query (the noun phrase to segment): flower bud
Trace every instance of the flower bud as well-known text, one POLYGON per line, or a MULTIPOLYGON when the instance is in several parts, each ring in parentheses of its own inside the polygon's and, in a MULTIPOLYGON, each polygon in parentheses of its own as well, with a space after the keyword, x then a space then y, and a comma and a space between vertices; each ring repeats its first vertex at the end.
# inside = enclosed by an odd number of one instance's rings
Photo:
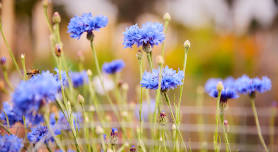
POLYGON ((121 114, 122 117, 127 118, 128 116, 128 112, 126 111, 122 111, 121 114))
POLYGON ((174 123, 172 126, 172 130, 176 130, 176 125, 174 123))
POLYGON ((156 63, 160 66, 164 64, 164 60, 162 56, 161 57, 160 55, 156 57, 156 63))
POLYGON ((169 13, 168 12, 164 14, 163 19, 166 21, 170 21, 171 19, 171 17, 169 13))
POLYGON ((165 112, 163 111, 161 112, 160 113, 160 117, 159 121, 161 125, 165 125, 167 122, 167 116, 165 112))
POLYGON ((116 128, 112 128, 110 135, 111 135, 111 144, 114 145, 118 144, 118 137, 119 137, 118 133, 118 129, 116 128))
POLYGON ((87 71, 88 76, 92 76, 92 72, 89 68, 87 71))
POLYGON ((149 53, 152 51, 152 46, 149 44, 143 44, 143 47, 142 48, 144 52, 149 53))
POLYGON ((132 145, 130 148, 130 152, 136 152, 136 149, 135 145, 132 145))
POLYGON ((48 0, 43 0, 43 7, 46 8, 48 7, 48 2, 49 4, 48 0))
POLYGON ((130 88, 129 87, 127 83, 123 83, 122 86, 121 86, 124 91, 126 91, 130 88))
POLYGON ((220 92, 224 89, 223 83, 220 81, 217 83, 217 91, 220 92))
POLYGON ((54 12, 52 19, 53 23, 55 24, 59 24, 61 22, 61 18, 59 13, 58 12, 54 12))
POLYGON ((227 126, 228 126, 228 120, 224 120, 224 125, 227 126))
POLYGON ((142 51, 140 50, 138 50, 136 54, 137 59, 140 60, 142 59, 143 55, 142 51))
POLYGON ((6 61, 6 58, 5 57, 1 57, 0 59, 0 63, 1 65, 5 65, 6 61))
POLYGON ((87 32, 87 38, 89 41, 93 41, 94 39, 94 33, 92 32, 87 32))
POLYGON ((22 52, 21 57, 22 60, 23 58, 24 60, 25 56, 22 52))
POLYGON ((62 50, 61 46, 57 44, 55 48, 55 53, 57 57, 60 57, 62 52, 62 50))
POLYGON ((97 126, 96 129, 96 133, 99 135, 103 134, 104 132, 103 128, 101 126, 97 126))
POLYGON ((188 49, 189 47, 190 49, 190 41, 188 40, 187 39, 184 43, 184 47, 188 49))
POLYGON ((77 99, 79 103, 83 104, 84 102, 84 97, 83 96, 79 94, 77 99))

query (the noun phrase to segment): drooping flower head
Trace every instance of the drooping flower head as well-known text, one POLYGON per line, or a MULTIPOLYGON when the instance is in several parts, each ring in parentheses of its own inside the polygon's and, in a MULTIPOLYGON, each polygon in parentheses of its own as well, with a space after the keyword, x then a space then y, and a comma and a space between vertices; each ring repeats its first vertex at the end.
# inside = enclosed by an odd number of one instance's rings
MULTIPOLYGON (((184 74, 183 71, 181 71, 175 72, 177 71, 172 69, 167 66, 163 69, 162 73, 161 88, 162 91, 167 91, 165 90, 177 88, 177 86, 182 85, 183 83, 184 74)), ((144 87, 148 89, 158 89, 159 77, 159 70, 157 69, 153 69, 152 73, 148 72, 145 72, 140 83, 142 88, 143 87, 144 87)))
POLYGON ((14 135, 7 135, 7 134, 3 136, 0 135, 0 152, 20 152, 23 146, 24 146, 23 144, 23 140, 14 135))
POLYGON ((218 93, 217 86, 218 82, 222 82, 224 87, 222 91, 221 92, 221 96, 220 101, 225 103, 229 99, 238 98, 238 97, 235 86, 235 80, 231 77, 228 78, 224 80, 218 79, 209 79, 206 84, 205 87, 206 92, 212 97, 216 98, 218 97, 218 93))
POLYGON ((15 111, 14 110, 12 106, 6 102, 4 102, 3 105, 3 109, 1 114, 0 115, 0 119, 4 121, 4 125, 7 125, 8 124, 7 121, 6 117, 8 117, 9 123, 10 126, 14 125, 17 122, 23 123, 23 116, 15 111))
POLYGON ((56 79, 53 74, 52 75, 49 71, 45 71, 40 74, 36 75, 33 76, 33 77, 26 81, 21 81, 19 85, 16 88, 13 94, 12 95, 12 101, 16 112, 22 115, 25 115, 34 116, 39 110, 43 105, 55 100, 58 93, 59 88, 59 84, 57 83, 56 79))
POLYGON ((71 19, 68 26, 68 32, 69 32, 71 37, 76 39, 80 39, 81 35, 86 32, 90 34, 92 34, 93 31, 98 30, 106 26, 108 22, 108 18, 104 16, 92 16, 92 14, 90 13, 84 13, 84 14, 80 16, 76 16, 71 19))
POLYGON ((113 74, 117 72, 119 72, 123 69, 125 65, 123 61, 121 60, 115 60, 113 61, 108 63, 104 63, 102 67, 103 72, 107 74, 113 74))
MULTIPOLYGON (((32 143, 42 142, 46 143, 50 142, 54 142, 54 138, 51 134, 46 126, 38 125, 40 126, 38 126, 34 128, 32 128, 31 133, 30 131, 27 135, 28 140, 32 143)), ((54 131, 55 135, 57 135, 61 132, 58 132, 54 131)))
POLYGON ((245 75, 243 75, 243 76, 237 79, 235 85, 236 83, 237 91, 241 94, 247 94, 251 95, 255 93, 256 92, 262 93, 270 90, 272 86, 271 84, 271 80, 267 77, 265 76, 260 79, 258 78, 257 77, 252 79, 245 75))
POLYGON ((161 43, 165 38, 165 36, 163 32, 163 25, 159 23, 154 23, 148 22, 144 24, 143 24, 141 28, 139 28, 137 24, 133 25, 126 29, 127 30, 123 33, 124 35, 124 40, 123 44, 125 47, 130 47, 130 49, 133 45, 137 45, 138 47, 143 46, 149 45, 152 47, 161 43))

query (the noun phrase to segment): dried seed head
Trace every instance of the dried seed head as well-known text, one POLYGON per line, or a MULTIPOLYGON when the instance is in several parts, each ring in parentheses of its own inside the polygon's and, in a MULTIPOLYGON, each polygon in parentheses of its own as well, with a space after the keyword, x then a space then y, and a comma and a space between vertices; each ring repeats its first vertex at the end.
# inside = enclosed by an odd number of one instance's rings
POLYGON ((169 13, 168 12, 164 14, 163 19, 166 21, 170 21, 171 19, 171 17, 169 13))
POLYGON ((53 23, 58 24, 61 22, 61 18, 59 13, 58 12, 54 12, 52 19, 53 23))

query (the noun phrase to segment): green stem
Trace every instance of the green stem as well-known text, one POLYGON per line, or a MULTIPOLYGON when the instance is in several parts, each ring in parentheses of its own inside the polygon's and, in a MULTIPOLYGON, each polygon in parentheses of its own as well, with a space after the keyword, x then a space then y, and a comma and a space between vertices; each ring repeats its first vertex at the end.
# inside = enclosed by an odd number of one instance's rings
POLYGON ((7 133, 11 135, 12 133, 8 130, 10 129, 7 129, 0 121, 0 127, 4 129, 7 133))
POLYGON ((10 57, 11 57, 14 64, 20 76, 21 76, 21 72, 17 62, 14 55, 12 50, 5 36, 2 25, 2 23, 0 20, 0 31, 4 42, 8 50, 10 57))
POLYGON ((255 102, 255 97, 251 97, 250 100, 250 101, 252 108, 253 112, 256 125, 257 129, 257 132, 261 143, 264 148, 265 152, 269 152, 269 151, 267 147, 263 138, 260 125, 256 109, 255 102))
POLYGON ((4 79, 8 85, 10 89, 14 90, 13 89, 13 87, 10 81, 9 82, 9 78, 8 75, 7 70, 4 69, 3 72, 4 79))
MULTIPOLYGON (((166 35, 167 34, 169 21, 167 20, 165 20, 164 25, 164 34, 166 35)), ((161 54, 164 59, 165 49, 165 42, 166 42, 165 40, 162 44, 162 50, 161 54)))
POLYGON ((150 52, 147 53, 147 59, 151 70, 151 72, 153 68, 152 61, 152 53, 150 52))
POLYGON ((220 118, 219 119, 220 113, 220 104, 221 94, 221 90, 220 92, 219 90, 217 99, 216 112, 216 126, 214 136, 214 148, 216 152, 219 152, 220 150, 220 146, 218 142, 219 135, 218 137, 219 120, 220 118))
POLYGON ((187 147, 185 143, 179 128, 175 117, 173 112, 170 100, 168 95, 165 91, 161 93, 164 95, 164 96, 169 109, 170 109, 171 117, 172 115, 173 121, 174 121, 177 128, 176 129, 180 137, 185 148, 185 151, 187 152, 187 147))
POLYGON ((223 130, 225 140, 226 148, 226 152, 231 152, 231 150, 229 142, 228 134, 226 130, 226 128, 224 124, 224 104, 220 104, 220 117, 221 123, 223 130))
POLYGON ((271 149, 270 151, 274 152, 274 144, 275 130, 275 120, 277 112, 277 107, 272 107, 272 111, 270 121, 270 149, 271 149))
POLYGON ((9 121, 8 115, 6 114, 5 110, 3 110, 4 114, 5 115, 8 128, 10 128, 11 127, 9 121))
MULTIPOLYGON (((143 96, 143 89, 144 88, 140 87, 140 96, 139 103, 140 101, 139 105, 140 103, 139 114, 139 119, 140 127, 139 138, 142 149, 146 149, 144 147, 144 144, 142 140, 143 130, 143 125, 142 116, 142 112, 143 96)), ((140 78, 140 82, 142 80, 143 70, 142 58, 141 57, 138 61, 139 63, 140 78)))
POLYGON ((53 33, 53 29, 48 16, 48 7, 43 7, 44 13, 45 19, 46 17, 47 24, 51 34, 53 33))
POLYGON ((27 74, 25 62, 25 57, 24 54, 21 58, 21 62, 24 74, 23 73, 24 79, 25 80, 27 80, 27 74))

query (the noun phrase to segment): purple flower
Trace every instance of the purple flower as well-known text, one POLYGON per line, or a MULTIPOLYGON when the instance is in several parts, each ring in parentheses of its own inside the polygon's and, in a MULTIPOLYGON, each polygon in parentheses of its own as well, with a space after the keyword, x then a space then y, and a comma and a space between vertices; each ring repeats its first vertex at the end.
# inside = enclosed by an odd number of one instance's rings
POLYGON ((104 73, 109 74, 113 74, 122 70, 122 69, 125 65, 123 61, 121 60, 115 60, 113 61, 108 63, 104 63, 102 69, 104 73))

